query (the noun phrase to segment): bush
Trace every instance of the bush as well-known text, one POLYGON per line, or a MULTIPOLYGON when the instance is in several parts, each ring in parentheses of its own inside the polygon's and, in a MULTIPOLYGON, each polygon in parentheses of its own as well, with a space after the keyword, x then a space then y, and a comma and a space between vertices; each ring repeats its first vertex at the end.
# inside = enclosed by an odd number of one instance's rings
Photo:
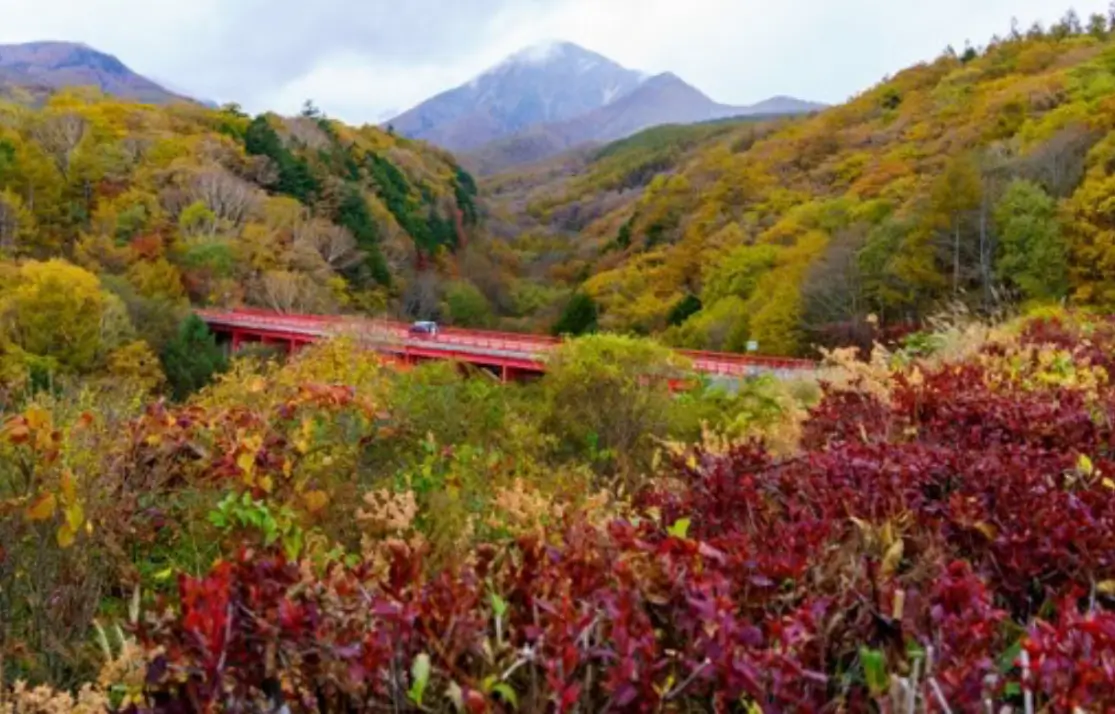
MULTIPOLYGON (((333 562, 317 578, 276 550, 246 550, 199 578, 180 579, 180 606, 144 631, 148 646, 162 648, 147 672, 156 701, 237 707, 253 701, 313 702, 328 710, 381 706, 404 710, 537 711, 747 708, 782 711, 886 710, 897 695, 927 710, 1020 707, 1025 692, 1038 712, 1115 707, 1115 680, 1104 663, 1115 655, 1111 593, 1115 592, 1115 487, 1108 478, 1115 395, 1104 371, 1087 361, 1094 339, 1107 350, 1114 346, 1112 325, 1088 328, 1088 344, 1075 328, 1049 324, 1029 328, 1018 344, 991 343, 977 360, 898 370, 886 390, 873 394, 832 387, 807 424, 806 451, 794 459, 776 460, 758 443, 683 452, 635 497, 632 517, 601 521, 571 513, 536 532, 482 544, 446 568, 426 569, 422 543, 369 539, 359 561, 333 562)), ((555 374, 573 376, 581 365, 619 380, 597 363, 656 366, 655 350, 622 338, 594 337, 569 345, 555 374)), ((613 406, 606 389, 593 393, 601 411, 613 406)), ((414 511, 381 503, 381 511, 406 514, 414 511)))
POLYGON ((675 353, 649 340, 612 335, 593 335, 565 342, 549 356, 546 373, 542 381, 545 403, 544 427, 559 439, 562 449, 568 454, 592 460, 605 472, 633 476, 648 465, 656 440, 668 437, 670 404, 670 380, 681 376, 686 364, 675 353))

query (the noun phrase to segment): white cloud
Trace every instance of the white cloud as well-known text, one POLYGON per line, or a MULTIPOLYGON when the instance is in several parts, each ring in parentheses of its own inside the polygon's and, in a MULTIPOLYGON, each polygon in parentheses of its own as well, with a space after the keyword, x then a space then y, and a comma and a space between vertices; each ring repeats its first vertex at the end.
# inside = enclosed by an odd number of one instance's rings
MULTIPOLYGON (((81 41, 116 55, 134 69, 202 98, 241 103, 248 110, 294 111, 309 97, 328 113, 350 121, 381 121, 389 111, 408 108, 429 96, 466 81, 523 47, 556 38, 575 42, 638 70, 674 72, 720 101, 744 105, 778 93, 829 102, 840 101, 908 65, 935 57, 946 45, 982 44, 993 34, 1007 32, 1013 15, 1026 25, 1038 18, 1048 24, 1061 16, 1070 0, 671 0, 317 0, 314 4, 295 0, 0 0, 0 43, 48 39, 81 41)), ((1081 15, 1106 10, 1107 0, 1075 1, 1081 15)))

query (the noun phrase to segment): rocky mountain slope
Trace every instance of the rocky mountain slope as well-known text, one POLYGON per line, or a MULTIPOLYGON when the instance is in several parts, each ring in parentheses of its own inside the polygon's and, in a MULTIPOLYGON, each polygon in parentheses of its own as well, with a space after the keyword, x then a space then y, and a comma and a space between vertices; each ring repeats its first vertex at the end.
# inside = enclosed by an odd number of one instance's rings
POLYGON ((523 130, 535 124, 567 120, 599 108, 637 88, 643 79, 642 74, 625 68, 600 55, 569 43, 550 43, 522 50, 468 83, 438 95, 390 121, 396 132, 408 137, 426 140, 453 151, 466 151, 523 130))
POLYGON ((566 121, 537 125, 511 137, 493 142, 473 152, 469 159, 480 173, 491 173, 517 165, 534 162, 584 144, 602 144, 630 136, 650 127, 672 124, 692 124, 735 117, 769 118, 774 116, 803 114, 820 109, 823 105, 782 97, 768 100, 752 106, 732 106, 718 103, 673 73, 662 73, 646 80, 631 92, 602 107, 566 121))
POLYGON ((53 91, 67 87, 87 86, 97 88, 106 94, 127 100, 159 104, 191 100, 170 91, 131 70, 115 57, 79 43, 63 42, 34 42, 22 44, 0 45, 0 86, 9 88, 2 94, 12 97, 17 93, 14 88, 23 88, 29 97, 39 98, 53 91))
POLYGON ((820 105, 779 97, 754 106, 736 107, 719 104, 671 73, 650 76, 625 68, 603 56, 565 41, 531 47, 519 52, 467 84, 437 96, 392 120, 389 124, 403 136, 426 140, 453 151, 479 154, 496 168, 540 159, 586 142, 605 142, 628 136, 648 127, 668 123, 690 123, 755 113, 802 113, 818 109, 820 105))

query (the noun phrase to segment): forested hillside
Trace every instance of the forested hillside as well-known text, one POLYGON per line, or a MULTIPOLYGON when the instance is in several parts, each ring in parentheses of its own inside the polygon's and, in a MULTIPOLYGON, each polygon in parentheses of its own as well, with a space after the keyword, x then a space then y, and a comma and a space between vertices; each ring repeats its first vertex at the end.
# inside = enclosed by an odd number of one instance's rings
POLYGON ((1115 46, 1106 17, 1082 25, 1072 14, 1063 23, 910 69, 817 118, 660 127, 602 148, 581 150, 477 185, 449 155, 376 129, 343 127, 308 104, 300 117, 246 116, 236 108, 138 106, 75 90, 0 103, 0 714, 173 714, 213 712, 493 714, 699 712, 920 714, 981 711, 1042 713, 1115 712, 1115 317, 1115 256, 1115 46), (247 305, 283 310, 387 311, 574 334, 606 328, 658 334, 677 344, 803 353, 815 342, 856 342, 914 322, 953 301, 970 307, 870 350, 825 349, 814 371, 714 381, 701 378, 693 361, 647 337, 593 333, 556 344, 538 380, 505 384, 445 362, 390 366, 363 342, 339 335, 285 356, 247 348, 229 358, 188 305, 247 305), (1064 298, 1096 309, 1049 306, 1064 298), (1024 316, 999 313, 1024 302, 1024 316))
POLYGON ((571 307, 607 328, 657 334, 680 346, 738 350, 754 339, 764 353, 803 353, 814 343, 866 339, 876 318, 886 325, 917 321, 946 302, 961 301, 982 310, 1020 301, 1072 300, 1108 308, 1115 306, 1115 177, 1115 50, 1106 16, 1082 20, 1071 12, 1058 24, 993 39, 986 48, 945 53, 933 62, 909 68, 848 102, 811 118, 779 124, 656 130, 606 149, 583 166, 498 177, 489 184, 494 197, 504 199, 504 217, 529 229, 510 245, 513 255, 562 296, 581 290, 571 307))
MULTIPOLYGON (((124 333, 144 339, 154 350, 161 350, 187 305, 251 305, 281 311, 436 311, 441 294, 430 294, 416 275, 448 269, 478 223, 475 184, 449 155, 371 127, 356 129, 325 118, 309 105, 299 117, 247 116, 232 107, 219 111, 186 104, 162 107, 120 102, 83 89, 54 94, 39 110, 15 103, 0 104, 0 254, 8 261, 3 293, 7 321, 31 319, 12 296, 36 281, 66 291, 87 283, 96 310, 83 318, 117 314, 124 333), (73 264, 31 262, 60 258, 73 264)), ((121 340, 106 333, 89 337, 94 342, 71 367, 80 371, 105 360, 121 340)), ((47 356, 30 327, 20 324, 5 333, 9 357, 17 347, 33 355, 47 356)))

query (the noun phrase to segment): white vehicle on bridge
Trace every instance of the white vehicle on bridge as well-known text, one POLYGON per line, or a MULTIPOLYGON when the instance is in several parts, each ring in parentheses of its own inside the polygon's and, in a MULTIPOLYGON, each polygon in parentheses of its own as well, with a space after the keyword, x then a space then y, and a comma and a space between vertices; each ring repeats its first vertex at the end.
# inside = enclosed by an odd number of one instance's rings
POLYGON ((416 321, 408 328, 408 335, 411 337, 427 338, 436 337, 438 333, 438 326, 436 322, 428 321, 416 321))

